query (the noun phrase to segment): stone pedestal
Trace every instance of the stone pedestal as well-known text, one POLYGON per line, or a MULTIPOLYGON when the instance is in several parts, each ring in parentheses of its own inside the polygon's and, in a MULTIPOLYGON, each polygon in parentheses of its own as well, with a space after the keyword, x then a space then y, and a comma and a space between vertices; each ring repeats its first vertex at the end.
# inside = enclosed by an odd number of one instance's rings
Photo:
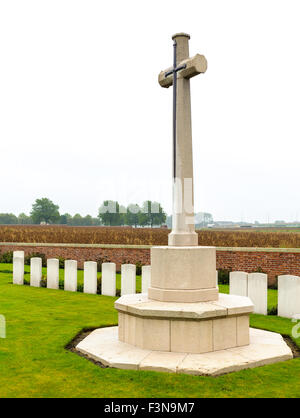
POLYGON ((252 302, 246 297, 219 294, 216 284, 216 247, 178 247, 167 246, 163 247, 152 247, 151 252, 151 284, 148 290, 148 294, 134 294, 123 296, 114 304, 119 313, 119 341, 147 350, 174 352, 204 353, 242 346, 249 344, 249 314, 254 311, 252 302))
POLYGON ((201 247, 197 246, 183 247, 162 246, 151 248, 151 284, 148 290, 148 295, 150 299, 168 302, 183 302, 190 303, 218 300, 218 290, 216 286, 216 251, 215 247, 201 247))
POLYGON ((249 344, 249 315, 253 310, 253 303, 246 297, 242 297, 220 294, 219 300, 214 302, 180 303, 155 301, 148 298, 146 294, 124 295, 114 304, 119 313, 119 341, 147 350, 174 352, 204 353, 242 346, 249 344))

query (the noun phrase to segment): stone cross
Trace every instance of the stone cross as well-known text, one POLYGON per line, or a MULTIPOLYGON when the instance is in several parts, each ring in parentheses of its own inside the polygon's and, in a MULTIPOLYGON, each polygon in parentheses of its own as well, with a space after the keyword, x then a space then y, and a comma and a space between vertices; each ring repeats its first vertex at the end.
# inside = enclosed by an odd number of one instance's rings
POLYGON ((189 79, 207 70, 207 62, 204 56, 198 54, 189 59, 189 43, 190 35, 183 33, 178 33, 173 36, 174 44, 174 63, 172 67, 160 72, 158 80, 160 85, 165 88, 174 85, 173 112, 173 175, 174 179, 173 190, 173 208, 172 231, 169 235, 169 246, 194 246, 198 245, 198 236, 195 231, 194 216, 193 164, 192 141, 191 115, 190 83, 189 79))

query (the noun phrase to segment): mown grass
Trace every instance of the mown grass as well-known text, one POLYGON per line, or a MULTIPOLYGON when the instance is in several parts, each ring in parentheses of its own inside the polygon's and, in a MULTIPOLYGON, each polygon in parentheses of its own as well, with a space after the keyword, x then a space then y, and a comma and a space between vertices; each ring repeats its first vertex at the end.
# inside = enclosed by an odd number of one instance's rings
MULTIPOLYGON (((117 325, 117 314, 114 308, 115 298, 29 287, 12 285, 12 276, 10 272, 3 272, 4 268, 0 265, 0 314, 5 316, 7 324, 7 339, 0 339, 0 397, 168 397, 300 397, 300 358, 267 366, 242 371, 214 378, 165 373, 132 371, 106 368, 100 368, 87 360, 64 348, 82 329, 117 325)), ((251 315, 251 326, 291 335, 293 324, 289 319, 251 315)), ((300 347, 300 337, 296 341, 300 347)))

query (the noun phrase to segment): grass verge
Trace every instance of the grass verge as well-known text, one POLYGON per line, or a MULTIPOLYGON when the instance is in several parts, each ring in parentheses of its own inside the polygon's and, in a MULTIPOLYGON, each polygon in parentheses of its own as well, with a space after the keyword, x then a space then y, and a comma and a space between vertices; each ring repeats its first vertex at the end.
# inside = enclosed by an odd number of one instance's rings
MULTIPOLYGON (((4 272, 0 265, 0 314, 5 315, 7 330, 7 339, 0 339, 0 397, 168 397, 300 397, 300 358, 272 365, 246 370, 214 378, 179 374, 174 374, 101 368, 64 348, 83 329, 117 325, 117 314, 113 307, 115 298, 102 296, 12 285, 12 276, 10 271, 4 272)), ((251 315, 251 326, 291 335, 293 324, 289 319, 251 315)), ((300 347, 300 337, 295 341, 300 347)))

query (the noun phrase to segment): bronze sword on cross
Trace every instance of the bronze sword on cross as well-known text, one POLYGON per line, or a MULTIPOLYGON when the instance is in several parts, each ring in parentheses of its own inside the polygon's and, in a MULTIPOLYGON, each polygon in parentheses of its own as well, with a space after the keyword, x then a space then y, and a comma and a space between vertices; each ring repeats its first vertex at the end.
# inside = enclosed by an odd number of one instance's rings
POLYGON ((176 121, 177 101, 177 73, 182 70, 186 68, 186 64, 182 64, 177 67, 177 43, 176 39, 174 39, 173 48, 173 68, 165 73, 166 78, 172 75, 173 75, 173 179, 175 182, 176 176, 176 121))

